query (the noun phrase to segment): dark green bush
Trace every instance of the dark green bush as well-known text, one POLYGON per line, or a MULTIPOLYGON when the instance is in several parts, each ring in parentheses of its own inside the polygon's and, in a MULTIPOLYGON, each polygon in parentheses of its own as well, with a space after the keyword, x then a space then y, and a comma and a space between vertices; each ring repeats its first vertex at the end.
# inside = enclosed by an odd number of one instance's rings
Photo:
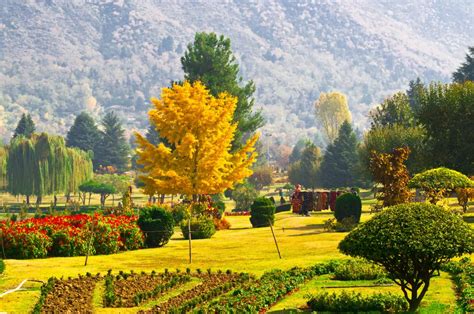
MULTIPOLYGON (((191 219, 191 235, 192 239, 206 239, 211 238, 215 234, 216 230, 214 224, 213 219, 208 217, 200 216, 200 217, 191 219)), ((181 226, 181 230, 185 239, 188 239, 188 221, 182 221, 181 226)))
POLYGON ((188 213, 187 209, 188 205, 186 204, 178 204, 173 207, 171 211, 175 225, 180 225, 182 221, 188 217, 188 213))
POLYGON ((335 267, 333 279, 338 280, 373 280, 381 278, 386 277, 386 274, 383 268, 372 263, 362 260, 348 260, 341 263, 335 267))
POLYGON ((400 296, 388 293, 386 294, 375 294, 363 297, 360 293, 342 291, 340 294, 324 292, 311 296, 307 303, 312 311, 344 312, 351 312, 349 313, 374 311, 381 312, 389 312, 394 313, 403 312, 408 310, 408 304, 404 298, 400 296))
POLYGON ((341 195, 336 199, 336 203, 335 216, 338 222, 342 222, 343 218, 353 217, 355 222, 359 223, 362 211, 362 203, 360 197, 351 193, 346 193, 341 195))
POLYGON ((173 234, 174 230, 174 220, 172 214, 165 209, 160 207, 154 206, 149 207, 145 207, 140 210, 139 218, 137 222, 140 228, 145 235, 145 244, 150 248, 163 246, 168 243, 169 240, 173 234))
POLYGON ((275 212, 277 213, 285 211, 290 211, 291 209, 291 203, 285 203, 287 204, 282 204, 276 207, 276 211, 275 212))
POLYGON ((275 206, 270 199, 264 197, 260 197, 255 200, 251 206, 251 214, 250 221, 253 227, 264 227, 269 226, 274 223, 275 206))
POLYGON ((217 201, 214 201, 213 204, 214 208, 218 209, 220 215, 222 215, 225 211, 226 206, 224 202, 221 200, 217 201))
POLYGON ((1 258, 0 260, 0 274, 2 274, 4 272, 5 268, 5 264, 3 260, 1 258))

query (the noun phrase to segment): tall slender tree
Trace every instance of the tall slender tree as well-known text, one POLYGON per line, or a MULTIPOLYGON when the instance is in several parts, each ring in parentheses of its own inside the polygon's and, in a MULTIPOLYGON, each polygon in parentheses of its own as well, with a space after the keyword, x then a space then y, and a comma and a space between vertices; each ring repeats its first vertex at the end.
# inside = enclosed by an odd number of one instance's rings
POLYGON ((457 83, 462 83, 469 80, 470 81, 474 81, 474 46, 468 48, 469 52, 466 55, 466 60, 461 65, 453 74, 453 81, 457 83))
POLYGON ((31 138, 32 135, 35 131, 35 125, 32 119, 30 114, 27 114, 23 113, 19 122, 14 132, 13 138, 17 138, 16 137, 21 135, 27 138, 31 138))
MULTIPOLYGON (((69 147, 75 147, 87 152, 90 151, 95 153, 97 149, 98 144, 101 138, 100 132, 91 116, 85 112, 83 112, 76 116, 75 120, 68 133, 67 132, 66 145, 69 147)), ((94 166, 97 167, 98 166, 94 162, 94 166)))
POLYGON ((120 172, 127 171, 129 160, 130 149, 125 137, 123 128, 119 118, 114 112, 108 112, 104 117, 102 121, 103 131, 102 131, 100 143, 96 151, 97 155, 95 158, 96 164, 104 167, 111 166, 115 168, 120 172))
POLYGON ((357 182, 356 168, 358 160, 357 149, 357 139, 350 123, 346 121, 341 125, 338 136, 334 142, 327 147, 321 165, 319 175, 322 186, 330 188, 355 186, 357 182))
POLYGON ((328 93, 321 93, 319 98, 315 105, 315 109, 316 117, 324 132, 329 143, 333 142, 337 136, 340 127, 344 121, 351 121, 351 114, 348 106, 347 97, 343 94, 339 92, 332 92, 328 93))
POLYGON ((293 184, 302 184, 304 187, 314 189, 319 185, 319 181, 318 174, 321 162, 321 151, 314 143, 307 141, 305 147, 301 153, 300 159, 294 163, 290 165, 288 174, 290 182, 293 184))
POLYGON ((425 88, 425 87, 423 83, 419 77, 415 80, 411 80, 409 83, 409 87, 406 92, 412 112, 416 115, 419 111, 421 106, 421 98, 424 92, 425 88))
POLYGON ((243 146, 243 137, 253 133, 264 124, 264 120, 260 112, 253 112, 254 100, 252 96, 255 91, 255 86, 253 81, 249 81, 243 85, 243 80, 239 73, 239 66, 232 52, 230 39, 211 33, 195 33, 194 43, 188 45, 187 50, 181 59, 182 67, 184 71, 186 80, 190 82, 201 81, 209 90, 212 95, 216 98, 221 92, 226 92, 231 95, 237 97, 238 101, 232 120, 238 124, 236 133, 233 142, 233 149, 243 146))
POLYGON ((0 146, 0 191, 6 189, 7 183, 7 163, 8 151, 6 147, 2 146, 0 146))

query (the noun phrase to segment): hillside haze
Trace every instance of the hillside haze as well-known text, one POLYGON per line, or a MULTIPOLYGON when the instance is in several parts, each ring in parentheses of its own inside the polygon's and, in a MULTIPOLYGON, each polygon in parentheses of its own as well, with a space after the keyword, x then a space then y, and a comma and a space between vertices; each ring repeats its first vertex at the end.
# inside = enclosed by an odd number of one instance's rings
POLYGON ((474 5, 472 1, 315 1, 304 3, 300 1, 192 1, 91 1, 65 0, 25 1, 3 0, 0 9, 0 138, 8 141, 22 112, 29 111, 37 125, 38 130, 65 134, 78 113, 86 110, 98 119, 109 109, 120 113, 129 130, 146 128, 150 96, 159 96, 161 88, 183 78, 180 61, 187 45, 198 31, 211 31, 230 37, 244 80, 253 79, 257 87, 256 106, 262 109, 267 121, 263 134, 271 134, 274 141, 290 144, 303 137, 316 138, 318 133, 312 105, 321 92, 338 90, 348 95, 350 107, 356 127, 365 128, 368 110, 394 91, 407 88, 409 80, 419 77, 424 81, 449 81, 452 73, 463 60, 468 46, 474 43, 474 5))

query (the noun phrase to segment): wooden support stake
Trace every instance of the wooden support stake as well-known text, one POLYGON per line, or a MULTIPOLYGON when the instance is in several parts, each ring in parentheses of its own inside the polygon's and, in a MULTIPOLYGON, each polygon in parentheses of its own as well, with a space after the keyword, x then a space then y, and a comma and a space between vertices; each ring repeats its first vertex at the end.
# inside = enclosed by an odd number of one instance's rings
POLYGON ((276 236, 275 237, 273 226, 270 220, 269 218, 269 220, 270 226, 273 237, 276 247, 278 254, 280 259, 282 259, 281 255, 277 241, 276 236))
POLYGON ((189 262, 191 265, 192 261, 192 245, 191 226, 191 217, 189 217, 188 222, 188 231, 189 247, 189 262))
POLYGON ((87 250, 86 255, 85 262, 84 266, 87 266, 88 260, 88 259, 90 252, 91 247, 94 236, 94 224, 92 221, 91 230, 90 228, 91 235, 89 241, 87 250))

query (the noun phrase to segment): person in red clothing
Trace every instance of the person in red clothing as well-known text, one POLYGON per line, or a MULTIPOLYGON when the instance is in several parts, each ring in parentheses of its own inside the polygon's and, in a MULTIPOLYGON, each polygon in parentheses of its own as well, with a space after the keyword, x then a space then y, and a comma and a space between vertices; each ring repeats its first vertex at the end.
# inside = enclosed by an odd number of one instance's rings
POLYGON ((293 193, 291 196, 291 200, 293 211, 293 213, 299 213, 301 208, 302 203, 301 196, 301 185, 299 184, 297 184, 293 193))

